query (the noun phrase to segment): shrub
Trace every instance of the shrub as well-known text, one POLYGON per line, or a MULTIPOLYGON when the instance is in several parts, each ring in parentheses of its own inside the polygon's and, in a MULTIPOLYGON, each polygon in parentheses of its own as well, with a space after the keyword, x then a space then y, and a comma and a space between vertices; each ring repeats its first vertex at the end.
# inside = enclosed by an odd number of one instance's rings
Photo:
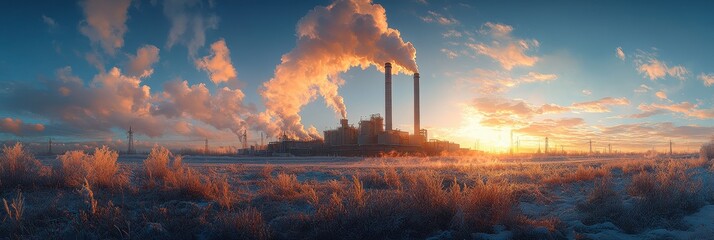
POLYGON ((0 155, 0 182, 3 187, 14 187, 19 185, 25 187, 39 183, 45 183, 49 174, 41 163, 30 153, 25 149, 21 143, 17 143, 12 146, 3 146, 2 151, 2 155, 0 155))
POLYGON ((231 188, 227 178, 209 177, 182 165, 182 156, 174 156, 168 149, 161 147, 154 147, 147 158, 144 162, 145 175, 147 186, 152 187, 157 185, 164 191, 175 192, 192 197, 203 198, 214 201, 226 209, 230 209, 235 201, 237 201, 237 196, 231 188))
POLYGON ((218 239, 238 239, 263 240, 270 239, 270 232, 268 226, 264 220, 261 212, 254 208, 250 207, 251 208, 244 209, 235 214, 220 216, 218 220, 219 222, 218 227, 211 238, 218 239))
POLYGON ((124 187, 128 185, 128 177, 119 173, 119 167, 117 163, 118 156, 117 152, 111 150, 104 146, 101 148, 96 148, 93 154, 87 154, 82 151, 69 151, 58 157, 60 163, 56 171, 59 176, 66 186, 71 187, 79 187, 83 185, 85 181, 97 186, 111 188, 120 187, 124 187))
POLYGON ((577 208, 585 214, 583 222, 587 224, 593 224, 608 221, 617 222, 624 213, 624 207, 619 193, 614 188, 610 178, 604 178, 595 183, 593 190, 589 193, 585 202, 578 204, 577 208))
POLYGON ((654 172, 642 172, 634 176, 630 184, 627 189, 628 193, 635 198, 632 208, 628 214, 628 220, 618 224, 624 229, 630 232, 637 232, 648 226, 659 225, 676 224, 684 215, 694 212, 705 204, 704 195, 700 193, 702 189, 702 185, 700 181, 694 179, 693 173, 687 171, 687 166, 682 163, 670 160, 659 164, 654 172))

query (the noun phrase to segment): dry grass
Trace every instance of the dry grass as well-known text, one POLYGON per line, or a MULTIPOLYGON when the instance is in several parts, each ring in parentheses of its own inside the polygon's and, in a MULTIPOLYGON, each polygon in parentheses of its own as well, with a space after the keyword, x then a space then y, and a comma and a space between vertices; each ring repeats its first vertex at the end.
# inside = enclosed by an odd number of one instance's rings
POLYGON ((117 163, 118 154, 104 146, 101 148, 96 148, 93 154, 87 154, 82 151, 70 151, 58 157, 60 163, 55 170, 58 177, 63 182, 65 186, 72 187, 81 187, 87 181, 95 186, 113 189, 126 187, 128 184, 128 176, 119 172, 119 167, 117 163))
POLYGON ((24 188, 39 185, 44 185, 48 184, 48 179, 51 172, 38 161, 32 154, 25 150, 24 146, 20 143, 17 143, 12 146, 3 146, 1 155, 0 156, 0 183, 3 188, 24 188))
POLYGON ((700 158, 704 160, 711 161, 713 158, 714 160, 714 140, 713 140, 708 143, 703 144, 700 149, 700 158))
POLYGON ((231 209, 234 203, 238 200, 238 196, 231 187, 226 177, 212 177, 206 176, 188 167, 183 166, 181 156, 176 156, 166 149, 162 147, 154 147, 147 158, 144 162, 145 183, 148 188, 154 188, 156 185, 161 191, 176 192, 182 195, 194 197, 203 198, 214 201, 226 209, 231 209))
POLYGON ((597 178, 603 177, 609 174, 609 169, 602 167, 594 167, 590 166, 586 167, 582 165, 579 165, 574 173, 566 174, 559 176, 558 175, 545 179, 544 182, 550 184, 569 184, 574 182, 591 181, 597 178))
POLYGON ((23 214, 25 209, 24 206, 24 199, 21 191, 18 190, 15 198, 13 198, 9 205, 7 200, 3 198, 3 202, 4 208, 6 215, 3 221, 9 220, 14 222, 16 224, 20 224, 22 220, 23 214))

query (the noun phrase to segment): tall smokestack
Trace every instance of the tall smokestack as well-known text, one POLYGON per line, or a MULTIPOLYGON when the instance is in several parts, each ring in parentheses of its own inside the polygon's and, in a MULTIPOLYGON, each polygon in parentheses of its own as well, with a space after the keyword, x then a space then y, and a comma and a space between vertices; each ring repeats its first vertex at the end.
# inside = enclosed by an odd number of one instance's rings
POLYGON ((387 62, 386 64, 385 62, 385 116, 386 122, 385 131, 389 132, 390 131, 392 130, 392 94, 391 90, 392 88, 392 84, 391 63, 387 62))
POLYGON ((419 135, 420 131, 420 100, 419 85, 419 81, 420 77, 419 73, 415 73, 413 77, 414 83, 414 135, 419 135))

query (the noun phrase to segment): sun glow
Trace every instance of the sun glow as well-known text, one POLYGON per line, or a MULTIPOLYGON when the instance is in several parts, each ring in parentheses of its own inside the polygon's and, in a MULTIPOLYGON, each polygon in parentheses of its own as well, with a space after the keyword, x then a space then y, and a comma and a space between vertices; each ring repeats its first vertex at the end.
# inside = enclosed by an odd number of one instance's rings
MULTIPOLYGON (((503 127, 495 128, 481 125, 483 118, 479 113, 472 109, 467 109, 464 110, 462 117, 462 122, 458 128, 448 130, 447 132, 441 133, 435 133, 435 137, 449 139, 460 144, 462 148, 467 148, 489 152, 508 152, 511 146, 511 132, 512 128, 508 127, 503 127)), ((514 136, 514 145, 515 143, 515 134, 514 136)))

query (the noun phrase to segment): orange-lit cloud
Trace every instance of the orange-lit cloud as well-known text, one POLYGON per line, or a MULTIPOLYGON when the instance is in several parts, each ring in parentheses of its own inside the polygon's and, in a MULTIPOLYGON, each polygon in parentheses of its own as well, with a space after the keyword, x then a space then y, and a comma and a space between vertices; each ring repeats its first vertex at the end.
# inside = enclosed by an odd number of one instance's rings
POLYGON ((99 43, 107 54, 114 55, 116 49, 121 48, 124 44, 124 35, 127 31, 127 27, 125 23, 127 19, 127 12, 132 0, 86 0, 81 3, 86 19, 80 25, 80 31, 94 43, 99 43))
POLYGON ((643 112, 630 116, 634 118, 643 117, 647 117, 667 112, 677 113, 682 114, 686 116, 701 119, 710 119, 714 118, 714 109, 701 109, 698 104, 691 103, 686 101, 684 102, 669 104, 659 104, 655 103, 647 105, 643 104, 637 107, 643 112))
POLYGON ((233 80, 237 78, 237 73, 231 61, 230 52, 224 40, 220 39, 211 45, 211 54, 195 61, 195 64, 198 69, 203 70, 207 72, 210 80, 216 84, 233 80))
POLYGON ((610 112, 609 106, 613 106, 624 105, 629 105, 630 101, 625 97, 617 98, 610 97, 606 97, 595 101, 591 101, 585 102, 575 103, 571 105, 571 108, 579 111, 588 112, 610 112))
POLYGON ((625 54, 622 48, 621 47, 617 47, 619 48, 616 48, 616 55, 619 59, 624 61, 626 56, 625 55, 625 54))
POLYGON ((637 66, 637 71, 642 74, 646 77, 652 80, 662 79, 668 76, 681 80, 685 80, 689 72, 686 68, 680 65, 670 67, 665 63, 656 58, 656 53, 648 53, 643 51, 639 51, 635 56, 635 63, 637 66))
POLYGON ((557 80, 558 76, 554 74, 544 74, 536 72, 529 72, 528 74, 517 77, 512 77, 510 73, 501 71, 482 69, 478 68, 471 71, 469 77, 465 80, 478 86, 476 91, 483 94, 490 94, 501 93, 524 83, 547 82, 557 80))
POLYGON ((478 53, 489 57, 495 60, 506 70, 510 70, 514 67, 523 66, 533 66, 540 58, 533 56, 529 56, 526 52, 531 49, 539 47, 539 42, 536 40, 531 40, 517 39, 510 36, 513 29, 511 26, 502 24, 487 22, 482 28, 481 33, 489 36, 493 40, 489 43, 467 43, 466 45, 478 53))
POLYGON ((157 109, 154 114, 161 115, 171 118, 184 118, 195 119, 203 122, 209 124, 219 130, 228 129, 237 134, 246 128, 244 118, 255 110, 243 105, 244 94, 240 89, 232 90, 226 87, 217 89, 216 94, 211 94, 207 87, 202 83, 190 86, 188 85, 187 81, 172 81, 165 84, 164 91, 161 96, 161 101, 156 103, 157 109))
POLYGON ((23 136, 31 133, 40 132, 44 131, 45 127, 41 124, 27 124, 22 121, 23 120, 11 118, 0 119, 0 133, 9 133, 13 134, 17 136, 23 136))
POLYGON ((698 77, 703 83, 705 86, 709 87, 713 85, 714 85, 714 73, 704 74, 706 73, 701 73, 698 77))
POLYGON ((145 45, 138 49, 136 55, 129 55, 129 62, 127 68, 127 72, 129 76, 137 77, 142 78, 146 78, 152 75, 155 70, 151 66, 159 60, 159 49, 152 45, 145 45))
POLYGON ((388 27, 385 8, 378 4, 374 4, 369 0, 337 0, 328 6, 316 7, 300 20, 297 27, 297 45, 293 50, 282 56, 282 62, 275 70, 274 77, 264 84, 260 92, 265 102, 267 112, 289 136, 305 139, 318 137, 303 127, 299 113, 303 106, 312 101, 318 96, 322 96, 327 104, 331 108, 341 117, 346 117, 347 112, 342 98, 337 91, 343 82, 339 74, 358 66, 364 69, 373 66, 383 71, 384 62, 391 62, 393 66, 392 72, 409 74, 417 72, 416 51, 412 44, 403 40, 399 31, 388 27))
POLYGON ((659 91, 655 93, 655 95, 658 99, 663 100, 669 100, 667 95, 666 93, 662 91, 659 91))

